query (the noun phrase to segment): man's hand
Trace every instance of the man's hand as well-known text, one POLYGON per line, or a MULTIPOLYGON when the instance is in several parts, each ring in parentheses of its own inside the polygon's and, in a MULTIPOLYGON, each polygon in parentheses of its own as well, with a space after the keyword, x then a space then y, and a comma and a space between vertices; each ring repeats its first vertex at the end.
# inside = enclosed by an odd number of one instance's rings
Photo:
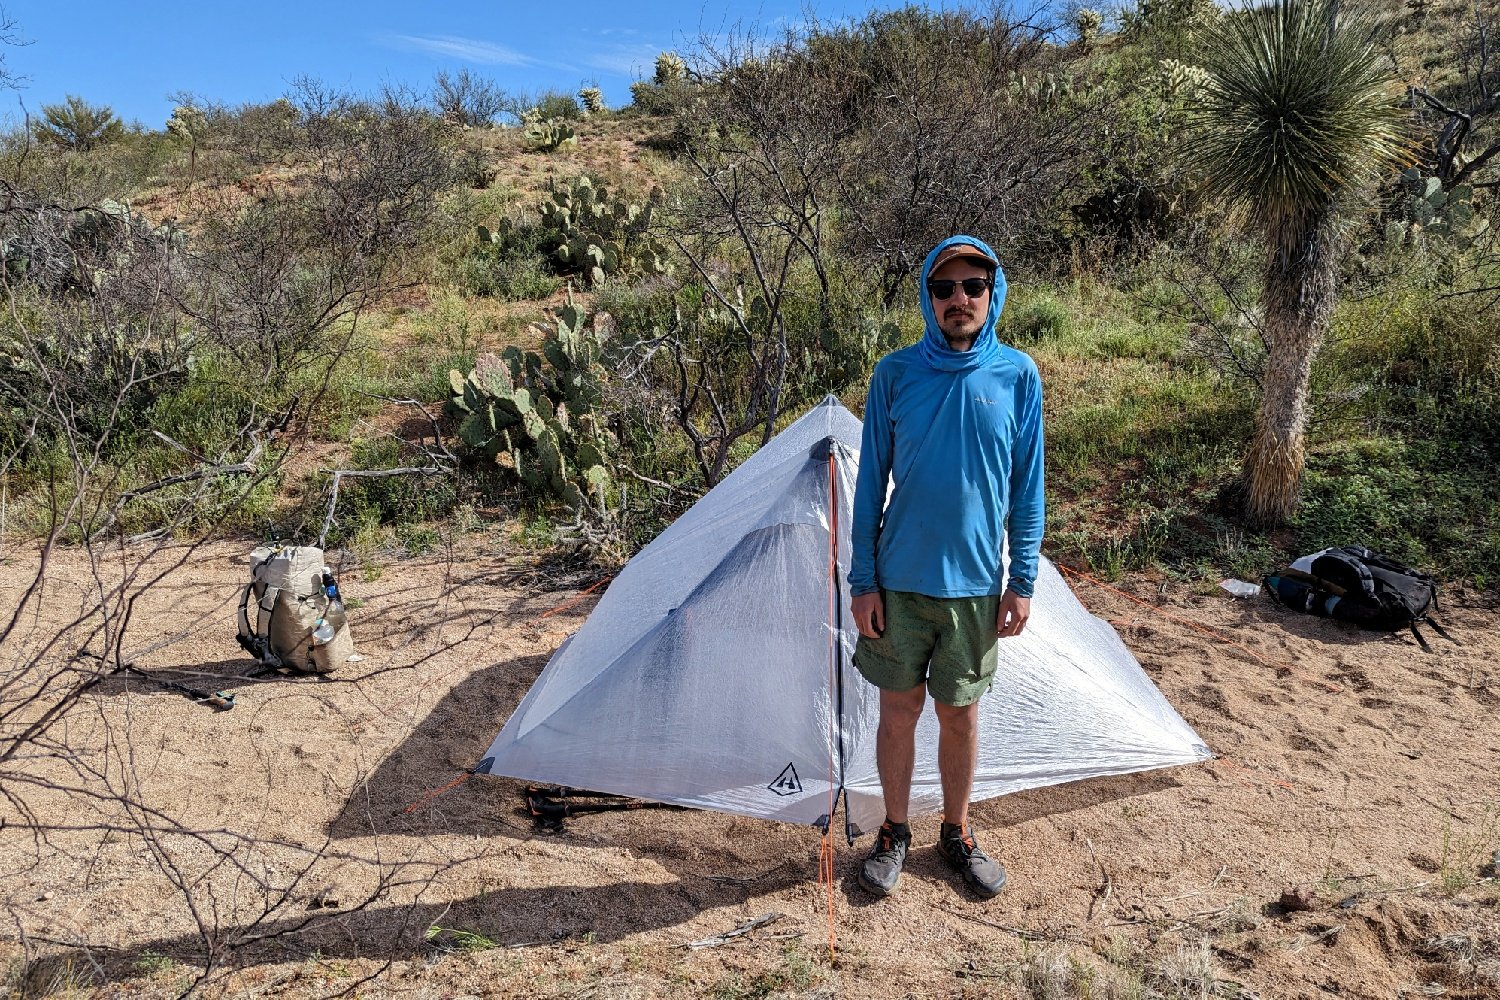
POLYGON ((1007 589, 1004 593, 999 604, 996 625, 997 638, 1002 638, 1020 635, 1024 630, 1028 619, 1031 600, 1007 589))
POLYGON ((884 618, 883 602, 880 592, 876 592, 855 596, 852 602, 852 610, 859 633, 865 637, 877 638, 883 633, 885 625, 884 618))

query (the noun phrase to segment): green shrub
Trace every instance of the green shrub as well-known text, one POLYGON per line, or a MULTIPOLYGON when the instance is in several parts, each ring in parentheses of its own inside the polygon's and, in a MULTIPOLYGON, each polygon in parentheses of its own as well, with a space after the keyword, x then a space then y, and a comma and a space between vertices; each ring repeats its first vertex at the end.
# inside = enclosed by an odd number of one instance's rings
POLYGON ((561 286, 562 280, 550 272, 543 258, 517 250, 479 248, 461 260, 457 277, 461 286, 470 294, 512 301, 543 299, 551 295, 561 286))
POLYGON ((631 108, 638 113, 655 117, 671 116, 686 108, 697 90, 697 86, 683 80, 673 80, 665 83, 658 83, 650 81, 639 81, 632 84, 630 88, 632 99, 631 108))
MULTIPOLYGON (((454 511, 460 501, 455 478, 445 475, 402 475, 382 478, 348 479, 343 482, 330 539, 341 542, 359 535, 378 525, 412 526, 440 519, 454 511)), ((425 457, 413 454, 411 446, 391 438, 355 441, 350 467, 371 470, 428 464, 425 457)))
POLYGON ((1031 299, 1018 302, 1008 301, 1002 315, 999 330, 1002 341, 1022 345, 1062 336, 1070 329, 1071 321, 1067 308, 1055 298, 1049 295, 1042 295, 1031 299))
POLYGON ((585 117, 584 110, 574 95, 556 90, 547 90, 538 95, 535 108, 539 118, 544 121, 556 119, 568 121, 578 121, 585 117))
POLYGON ((457 282, 468 294, 514 301, 546 298, 560 287, 561 281, 550 269, 543 244, 550 236, 543 226, 504 217, 493 231, 484 228, 484 233, 492 233, 499 239, 482 239, 472 235, 470 247, 457 263, 457 282))

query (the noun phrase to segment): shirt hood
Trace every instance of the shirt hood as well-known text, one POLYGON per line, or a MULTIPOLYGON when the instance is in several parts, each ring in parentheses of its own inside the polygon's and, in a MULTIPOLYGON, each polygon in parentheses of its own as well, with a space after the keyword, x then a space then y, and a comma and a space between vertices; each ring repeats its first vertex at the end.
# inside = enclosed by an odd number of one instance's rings
POLYGON ((969 351, 954 351, 949 347, 940 327, 926 286, 935 261, 942 252, 952 246, 964 244, 973 246, 998 262, 998 255, 982 241, 973 236, 957 235, 942 241, 925 258, 919 281, 919 302, 925 325, 924 335, 918 346, 921 357, 932 368, 947 371, 960 371, 985 365, 995 357, 1000 347, 996 331, 996 325, 1003 309, 1007 291, 1007 282, 1003 269, 997 265, 987 315, 969 351))

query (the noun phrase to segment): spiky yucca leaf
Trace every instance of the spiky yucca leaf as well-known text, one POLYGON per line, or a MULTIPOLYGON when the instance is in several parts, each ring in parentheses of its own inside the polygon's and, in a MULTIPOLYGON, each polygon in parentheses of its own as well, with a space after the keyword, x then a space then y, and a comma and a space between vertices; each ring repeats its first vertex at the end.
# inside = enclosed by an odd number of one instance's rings
POLYGON ((1189 162, 1203 172, 1207 193, 1244 204, 1273 231, 1290 222, 1295 226, 1408 154, 1411 147, 1403 126, 1407 117, 1390 89, 1390 75, 1374 42, 1377 20, 1371 9, 1337 0, 1276 0, 1220 18, 1203 34, 1198 62, 1210 75, 1191 112, 1195 128, 1186 146, 1189 162))

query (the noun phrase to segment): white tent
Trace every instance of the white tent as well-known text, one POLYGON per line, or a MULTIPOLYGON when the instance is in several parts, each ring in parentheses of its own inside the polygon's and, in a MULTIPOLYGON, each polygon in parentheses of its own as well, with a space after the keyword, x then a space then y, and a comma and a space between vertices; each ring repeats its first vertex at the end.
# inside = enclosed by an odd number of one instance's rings
MULTIPOLYGON (((825 826, 841 793, 850 837, 877 827, 885 815, 875 760, 878 695, 851 664, 857 634, 848 611, 849 524, 862 425, 831 395, 735 470, 626 565, 581 629, 560 646, 474 771, 776 820, 825 826)), ((1050 562, 1043 558, 1027 631, 1001 642, 998 680, 981 702, 980 754, 973 794, 975 800, 1059 782, 1199 762, 1211 752, 1157 690, 1113 630, 1082 607, 1050 562)), ((930 703, 919 725, 912 799, 914 815, 941 809, 936 720, 930 703)))

